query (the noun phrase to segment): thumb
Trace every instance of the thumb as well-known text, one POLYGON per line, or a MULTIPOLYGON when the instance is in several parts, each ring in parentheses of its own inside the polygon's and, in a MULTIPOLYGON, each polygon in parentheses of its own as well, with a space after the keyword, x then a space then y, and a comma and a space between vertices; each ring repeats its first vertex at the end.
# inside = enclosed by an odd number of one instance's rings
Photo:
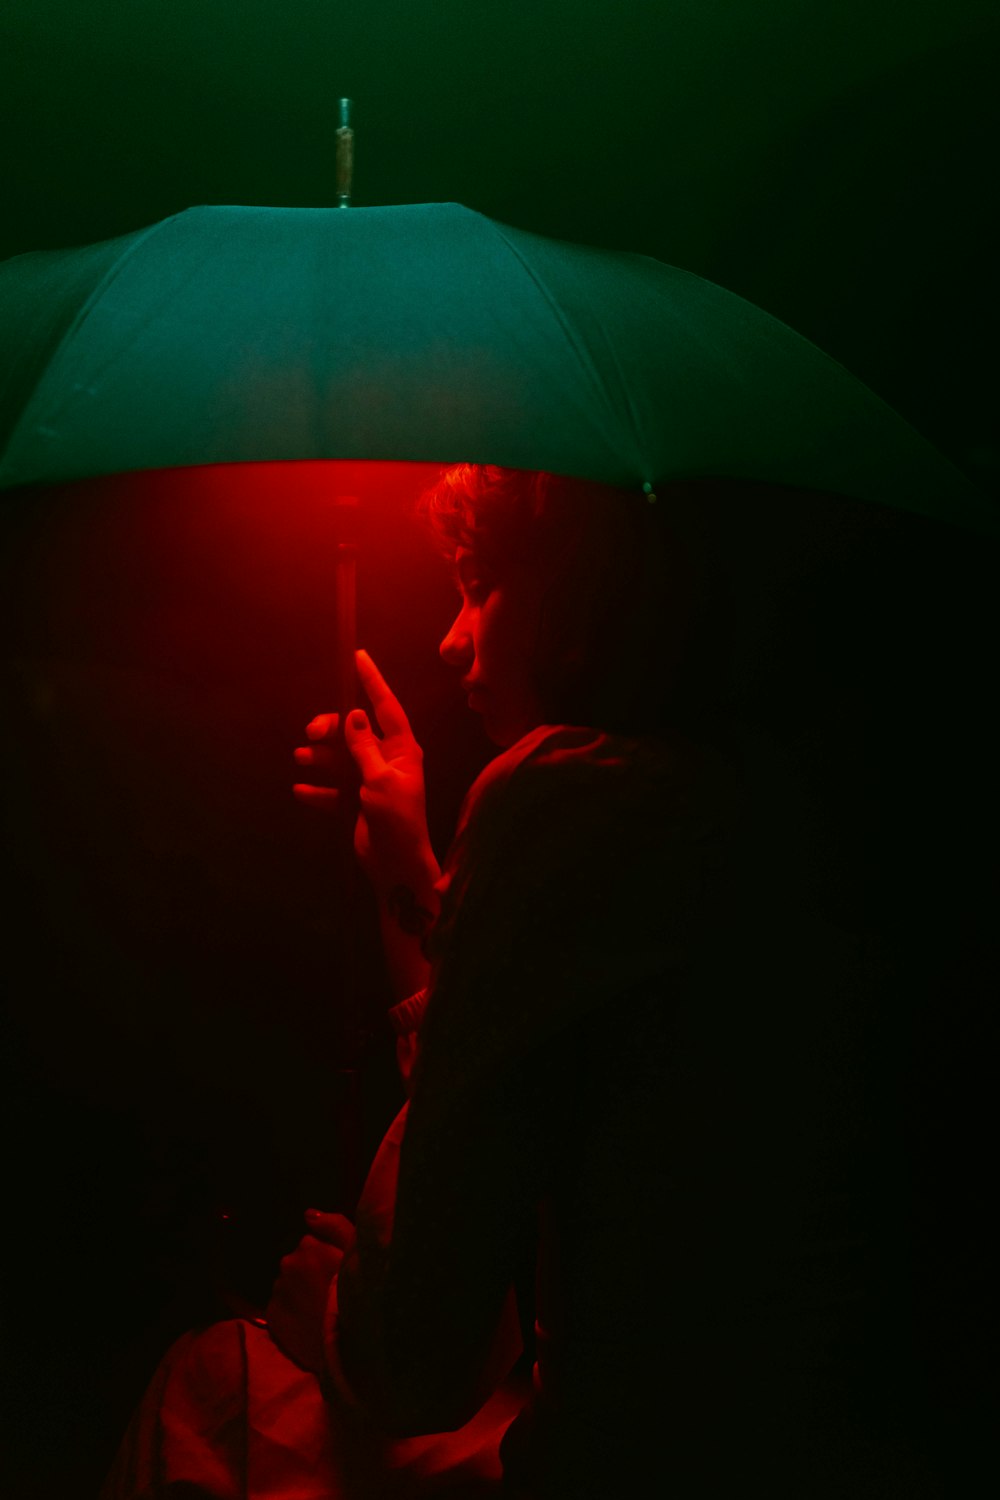
POLYGON ((356 709, 349 714, 344 724, 344 737, 349 751, 358 766, 364 781, 369 782, 385 769, 385 762, 380 743, 372 729, 367 716, 362 709, 356 709))

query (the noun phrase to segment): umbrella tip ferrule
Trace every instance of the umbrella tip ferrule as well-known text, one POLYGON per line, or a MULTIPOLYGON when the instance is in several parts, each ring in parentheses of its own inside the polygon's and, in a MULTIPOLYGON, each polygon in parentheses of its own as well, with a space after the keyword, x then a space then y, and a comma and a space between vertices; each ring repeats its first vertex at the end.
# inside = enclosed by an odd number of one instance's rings
POLYGON ((648 503, 652 505, 657 503, 657 496, 650 481, 644 481, 642 488, 648 503))

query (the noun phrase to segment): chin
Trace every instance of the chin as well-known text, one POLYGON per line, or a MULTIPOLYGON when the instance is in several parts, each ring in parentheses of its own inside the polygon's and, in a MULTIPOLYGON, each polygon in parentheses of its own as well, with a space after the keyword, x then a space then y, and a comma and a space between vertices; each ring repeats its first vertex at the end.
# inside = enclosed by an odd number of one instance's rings
POLYGON ((514 745, 545 721, 541 719, 516 725, 509 724, 503 725, 484 718, 484 727, 488 737, 498 748, 507 749, 514 745))
POLYGON ((489 740, 499 748, 504 749, 515 743, 520 736, 512 731, 511 726, 499 721, 490 713, 481 711, 481 718, 484 731, 489 740))

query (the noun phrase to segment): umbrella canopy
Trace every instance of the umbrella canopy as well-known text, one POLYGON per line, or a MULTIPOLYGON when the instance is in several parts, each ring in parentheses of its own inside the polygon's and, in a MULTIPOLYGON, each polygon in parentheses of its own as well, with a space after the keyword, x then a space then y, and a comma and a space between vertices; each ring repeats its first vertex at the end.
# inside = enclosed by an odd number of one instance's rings
POLYGON ((473 461, 573 475, 624 487, 702 475, 763 480, 877 501, 997 534, 992 504, 969 480, 878 397, 823 352, 767 313, 698 276, 643 256, 580 247, 510 228, 456 203, 351 210, 226 207, 191 208, 141 231, 83 249, 20 255, 0 266, 0 487, 132 470, 262 460, 373 458, 433 462, 473 461))

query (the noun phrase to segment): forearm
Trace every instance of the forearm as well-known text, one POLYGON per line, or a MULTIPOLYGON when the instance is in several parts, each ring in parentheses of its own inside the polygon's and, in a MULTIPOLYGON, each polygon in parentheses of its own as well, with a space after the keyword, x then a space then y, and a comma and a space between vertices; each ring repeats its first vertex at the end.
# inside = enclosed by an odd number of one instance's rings
POLYGON ((417 865, 409 871, 400 872, 398 880, 377 895, 382 941, 393 994, 397 1003, 426 986, 429 976, 429 965, 423 951, 423 942, 438 916, 441 901, 433 886, 441 874, 437 861, 428 845, 417 865))

